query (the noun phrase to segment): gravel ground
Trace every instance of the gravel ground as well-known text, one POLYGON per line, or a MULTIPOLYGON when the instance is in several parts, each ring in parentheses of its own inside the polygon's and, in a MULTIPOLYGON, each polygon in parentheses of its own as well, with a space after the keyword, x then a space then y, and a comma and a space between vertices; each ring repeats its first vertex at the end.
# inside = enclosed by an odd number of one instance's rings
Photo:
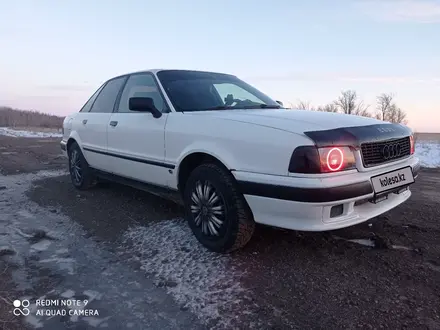
POLYGON ((56 169, 65 165, 66 161, 62 154, 60 154, 59 138, 46 138, 42 139, 34 138, 19 138, 3 136, 0 136, 0 174, 7 175, 39 171, 42 170, 56 169))
MULTIPOLYGON (((9 212, 16 227, 25 222, 25 216, 40 215, 31 221, 66 235, 58 241, 57 250, 46 249, 36 256, 29 252, 23 252, 28 261, 21 266, 33 280, 20 280, 12 276, 21 295, 40 296, 52 290, 59 293, 77 286, 74 291, 87 289, 106 293, 97 306, 103 310, 103 317, 112 317, 115 323, 100 323, 112 329, 130 319, 134 329, 142 329, 149 319, 151 328, 186 328, 336 329, 440 329, 440 189, 440 170, 424 168, 412 189, 413 195, 408 202, 368 223, 337 231, 322 233, 304 233, 259 226, 254 237, 246 248, 231 255, 219 256, 206 251, 198 245, 181 218, 182 210, 175 204, 143 192, 114 184, 79 193, 70 184, 68 176, 51 174, 46 177, 9 175, 1 208, 9 212), (41 253, 53 253, 68 248, 70 258, 75 259, 74 275, 68 276, 58 269, 41 266, 41 253), (124 298, 124 290, 129 291, 132 304, 118 310, 124 317, 112 311, 115 306, 113 302, 124 298), (154 310, 155 314, 146 312, 143 319, 133 307, 142 296, 148 303, 148 309, 154 310), (33 180, 34 184, 21 196, 10 194, 10 187, 19 187, 33 180), (108 281, 108 275, 104 269, 118 277, 118 282, 106 287, 103 283, 108 281), (151 321, 158 313, 171 322, 166 323, 162 320, 151 321), (33 282, 32 289, 22 289, 25 282, 33 282), (129 288, 134 282, 139 284, 137 290, 129 288), (99 271, 89 263, 99 266, 99 271), (23 213, 23 207, 30 213, 23 213)), ((24 150, 11 160, 1 154, 0 167, 4 174, 32 172, 37 170, 63 168, 65 160, 60 160, 57 141, 41 142, 0 137, 0 148, 7 145, 7 151, 24 150)), ((74 328, 75 322, 62 323, 65 328, 74 328)), ((91 329, 98 324, 88 322, 81 325, 91 329)), ((8 233, 0 234, 0 246, 8 233)))

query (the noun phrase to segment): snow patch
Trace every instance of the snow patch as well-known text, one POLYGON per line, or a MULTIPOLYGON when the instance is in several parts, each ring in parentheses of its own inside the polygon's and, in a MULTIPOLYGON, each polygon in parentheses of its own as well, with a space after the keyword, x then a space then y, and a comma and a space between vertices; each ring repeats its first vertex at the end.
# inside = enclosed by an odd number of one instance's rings
POLYGON ((0 127, 0 135, 2 135, 12 137, 16 137, 37 138, 58 138, 62 137, 62 133, 48 132, 39 132, 35 131, 19 130, 15 130, 9 127, 0 127))
POLYGON ((44 239, 40 241, 39 242, 32 245, 31 246, 31 250, 35 251, 40 252, 47 250, 50 246, 52 242, 46 239, 44 239))
POLYGON ((333 236, 333 238, 338 240, 342 240, 353 243, 365 246, 371 247, 375 247, 375 243, 373 240, 369 239, 362 239, 364 238, 356 239, 350 239, 342 237, 337 236, 333 236))
POLYGON ((358 244, 365 246, 371 247, 375 247, 375 242, 370 239, 347 239, 346 241, 358 244))
POLYGON ((129 229, 124 235, 124 243, 133 244, 134 257, 141 265, 141 269, 157 279, 157 285, 165 288, 183 308, 191 310, 204 323, 214 322, 226 328, 230 326, 231 318, 220 317, 232 311, 236 315, 238 311, 243 314, 247 312, 244 302, 246 290, 241 286, 240 278, 246 274, 237 268, 237 263, 231 263, 231 256, 210 252, 198 242, 184 220, 180 219, 174 220, 164 221, 147 226, 140 226, 129 229))
POLYGON ((43 263, 54 263, 58 265, 61 270, 66 270, 70 275, 74 275, 74 268, 73 264, 75 263, 75 260, 71 258, 50 258, 48 259, 41 260, 38 262, 43 263))
POLYGON ((398 245, 392 245, 391 248, 394 249, 398 250, 413 251, 414 249, 409 247, 398 245))
POLYGON ((440 143, 433 141, 425 141, 421 142, 417 142, 415 146, 415 154, 419 158, 421 162, 421 166, 425 167, 432 168, 440 167, 440 143))
POLYGON ((75 294, 75 292, 73 290, 69 289, 67 290, 61 294, 61 297, 66 298, 72 298, 75 294))

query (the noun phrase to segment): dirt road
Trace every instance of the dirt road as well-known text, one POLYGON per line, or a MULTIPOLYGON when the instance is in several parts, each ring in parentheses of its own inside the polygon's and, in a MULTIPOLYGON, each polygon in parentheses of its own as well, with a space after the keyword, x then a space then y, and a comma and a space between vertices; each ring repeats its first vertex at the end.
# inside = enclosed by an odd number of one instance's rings
MULTIPOLYGON (((32 328, 40 325, 47 329, 75 328, 142 329, 253 328, 266 329, 440 329, 440 220, 440 170, 423 169, 417 182, 412 188, 413 195, 407 203, 369 223, 338 231, 323 233, 302 233, 259 226, 255 236, 247 247, 237 253, 225 256, 209 253, 196 242, 183 220, 181 209, 174 204, 143 192, 113 184, 85 192, 78 192, 71 186, 68 176, 54 170, 64 169, 64 160, 59 157, 57 140, 43 141, 0 138, 0 164, 3 173, 0 180, 0 224, 0 245, 13 250, 0 258, 1 266, 8 267, 3 276, 13 282, 16 288, 0 288, 0 296, 7 300, 28 298, 31 302, 42 296, 58 300, 62 295, 91 300, 88 308, 99 311, 99 316, 79 317, 43 317, 35 315, 38 306, 32 306, 30 316, 12 318, 13 322, 20 322, 32 328), (21 150, 12 160, 1 153, 21 150), (52 171, 33 174, 29 172, 44 169, 52 171)), ((12 319, 9 311, 0 309, 0 317, 12 319)))

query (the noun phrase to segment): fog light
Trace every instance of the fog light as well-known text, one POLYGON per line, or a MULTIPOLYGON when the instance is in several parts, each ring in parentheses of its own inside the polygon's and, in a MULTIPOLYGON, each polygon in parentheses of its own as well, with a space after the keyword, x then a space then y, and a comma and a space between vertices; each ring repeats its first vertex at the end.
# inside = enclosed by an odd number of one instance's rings
POLYGON ((343 211, 343 204, 341 204, 332 207, 330 213, 330 218, 333 218, 342 215, 343 211))

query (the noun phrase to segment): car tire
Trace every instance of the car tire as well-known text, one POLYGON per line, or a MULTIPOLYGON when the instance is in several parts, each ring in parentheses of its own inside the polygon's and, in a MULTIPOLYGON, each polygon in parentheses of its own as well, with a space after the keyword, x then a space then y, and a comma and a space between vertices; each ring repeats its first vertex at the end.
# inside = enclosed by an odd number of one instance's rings
POLYGON ((255 224, 252 213, 243 195, 239 192, 237 184, 234 178, 228 170, 214 163, 207 163, 199 166, 192 171, 185 185, 183 196, 185 212, 188 223, 192 231, 200 243, 213 252, 228 253, 238 249, 246 245, 252 237, 255 228, 255 224))
POLYGON ((74 187, 80 190, 86 190, 91 188, 96 185, 96 177, 93 172, 86 160, 78 144, 75 142, 68 148, 69 169, 71 180, 74 187))

